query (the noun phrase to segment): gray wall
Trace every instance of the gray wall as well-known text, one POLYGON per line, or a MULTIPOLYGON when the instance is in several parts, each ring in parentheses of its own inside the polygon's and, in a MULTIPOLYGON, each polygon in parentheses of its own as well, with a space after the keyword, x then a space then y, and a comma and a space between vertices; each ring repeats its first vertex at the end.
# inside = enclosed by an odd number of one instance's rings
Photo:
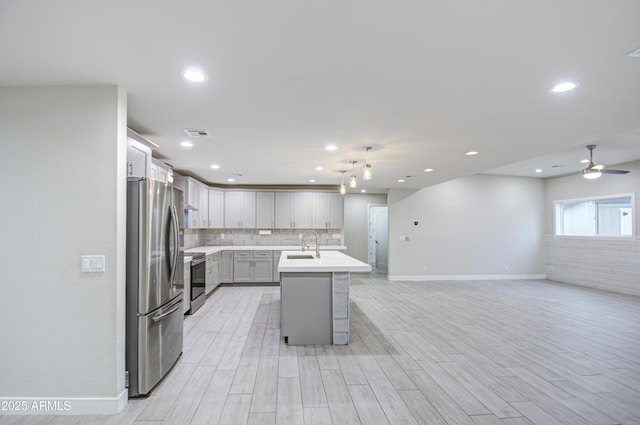
POLYGON ((372 204, 387 204, 387 194, 350 194, 345 195, 344 206, 344 243, 347 247, 346 254, 368 264, 368 234, 369 232, 367 219, 368 215, 368 206, 372 204))
POLYGON ((391 190, 389 194, 389 257, 389 280, 467 279, 544 277, 544 183, 541 179, 484 175, 477 175, 448 182, 416 191, 391 190), (413 226, 414 220, 418 220, 419 226, 413 226), (407 236, 410 240, 399 240, 407 236))
POLYGON ((124 317, 126 189, 126 94, 116 86, 95 87, 62 87, 0 88, 0 139, 2 143, 0 170, 3 183, 2 234, 0 276, 3 304, 0 314, 0 378, 0 399, 47 400, 55 398, 71 402, 71 413, 115 413, 127 403, 124 385, 124 317), (80 273, 80 255, 103 253, 106 257, 106 273, 80 273))
POLYGON ((546 230, 546 239, 547 251, 546 272, 549 279, 622 293, 640 296, 640 241, 637 235, 640 223, 638 215, 639 200, 637 193, 640 189, 640 161, 617 165, 613 168, 630 170, 631 173, 624 175, 604 175, 596 180, 587 180, 577 175, 545 180, 546 230), (558 200, 614 195, 623 193, 635 193, 634 236, 622 238, 600 237, 554 237, 554 226, 553 201, 558 200))

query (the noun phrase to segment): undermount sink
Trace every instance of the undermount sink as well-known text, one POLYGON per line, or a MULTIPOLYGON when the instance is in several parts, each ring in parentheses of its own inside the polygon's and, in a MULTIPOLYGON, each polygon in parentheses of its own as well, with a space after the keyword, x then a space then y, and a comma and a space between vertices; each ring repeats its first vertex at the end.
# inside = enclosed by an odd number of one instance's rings
POLYGON ((290 254, 292 255, 287 255, 287 259, 314 259, 314 256, 310 254, 290 254))

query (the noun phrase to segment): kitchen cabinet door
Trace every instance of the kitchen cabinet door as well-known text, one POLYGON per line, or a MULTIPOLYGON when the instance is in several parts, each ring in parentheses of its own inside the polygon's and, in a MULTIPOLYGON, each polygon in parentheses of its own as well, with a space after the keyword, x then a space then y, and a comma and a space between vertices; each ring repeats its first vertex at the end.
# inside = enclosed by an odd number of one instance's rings
POLYGON ((293 216, 294 228, 299 229, 308 229, 312 228, 312 192, 296 192, 293 196, 293 216))
POLYGON ((215 287, 214 278, 214 254, 208 254, 205 259, 205 294, 209 294, 215 287))
POLYGON ((224 224, 225 228, 256 228, 256 192, 236 191, 230 191, 224 193, 224 224))
POLYGON ((275 197, 276 199, 275 205, 276 223, 276 228, 301 229, 308 229, 312 227, 312 192, 277 192, 275 197))
POLYGON ((224 192, 214 189, 209 189, 208 198, 208 228, 224 228, 224 192))
POLYGON ((234 282, 253 282, 253 255, 252 251, 235 251, 234 254, 234 269, 233 267, 234 282))
POLYGON ((273 262, 273 282, 279 282, 280 280, 280 275, 278 271, 278 266, 282 251, 273 251, 273 256, 272 254, 273 262))
POLYGON ((329 202, 328 211, 328 228, 335 229, 342 229, 344 217, 343 196, 338 193, 327 193, 327 197, 329 202))
MULTIPOLYGON (((190 177, 176 177, 174 180, 174 185, 184 191, 184 198, 183 200, 184 204, 194 208, 199 209, 200 198, 200 194, 198 190, 198 185, 201 183, 190 177)), ((187 219, 185 223, 187 228, 194 229, 199 228, 200 222, 199 211, 191 210, 186 211, 187 219)))
POLYGON ((273 260, 271 251, 269 251, 268 256, 258 257, 259 256, 254 257, 253 266, 253 282, 273 282, 273 260))
POLYGON ((274 192, 256 192, 256 227, 260 229, 270 229, 275 227, 275 221, 274 192))
POLYGON ((127 177, 150 177, 151 161, 151 149, 139 142, 128 137, 127 152, 127 177))
POLYGON ((222 251, 220 254, 220 283, 234 283, 234 251, 222 251))
POLYGON ((209 223, 208 204, 209 206, 208 195, 209 191, 207 186, 203 184, 199 184, 197 188, 198 198, 198 228, 209 228, 209 223))
POLYGON ((313 193, 313 229, 341 229, 343 224, 343 197, 338 193, 313 193))

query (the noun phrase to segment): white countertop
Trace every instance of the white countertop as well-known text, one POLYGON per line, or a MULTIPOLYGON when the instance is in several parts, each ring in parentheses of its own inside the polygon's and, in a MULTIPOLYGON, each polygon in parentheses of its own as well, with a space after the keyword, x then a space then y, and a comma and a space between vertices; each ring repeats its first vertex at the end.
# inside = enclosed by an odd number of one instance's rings
POLYGON ((191 262, 192 258, 192 256, 185 255, 184 258, 184 263, 188 263, 191 262))
MULTIPOLYGON (((217 252, 224 251, 235 251, 244 250, 257 251, 261 250, 280 251, 290 251, 300 250, 300 245, 294 246, 257 245, 253 246, 245 245, 221 245, 219 246, 202 246, 185 249, 185 255, 191 253, 203 253, 207 255, 217 252)), ((327 245, 325 246, 320 246, 320 251, 333 250, 346 250, 346 246, 338 245, 327 245)))
POLYGON ((288 259, 287 255, 313 254, 315 258, 315 250, 308 250, 303 252, 299 249, 294 251, 283 251, 278 264, 278 272, 370 272, 372 268, 367 264, 338 251, 321 251, 320 258, 306 259, 288 259))

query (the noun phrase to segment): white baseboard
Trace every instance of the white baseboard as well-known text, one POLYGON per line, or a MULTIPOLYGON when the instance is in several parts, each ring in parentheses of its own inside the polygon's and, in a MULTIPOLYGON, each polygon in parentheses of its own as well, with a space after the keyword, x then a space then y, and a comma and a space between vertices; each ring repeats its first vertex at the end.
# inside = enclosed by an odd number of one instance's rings
POLYGON ((504 274, 498 275, 419 275, 415 276, 405 275, 388 275, 386 280, 393 281, 462 281, 485 280, 533 280, 546 279, 546 274, 528 274, 524 275, 518 274, 512 274, 510 275, 504 274))
POLYGON ((103 415, 116 414, 122 411, 127 404, 128 396, 128 390, 124 388, 124 391, 116 397, 86 398, 71 397, 67 398, 61 397, 0 397, 0 415, 103 415))

